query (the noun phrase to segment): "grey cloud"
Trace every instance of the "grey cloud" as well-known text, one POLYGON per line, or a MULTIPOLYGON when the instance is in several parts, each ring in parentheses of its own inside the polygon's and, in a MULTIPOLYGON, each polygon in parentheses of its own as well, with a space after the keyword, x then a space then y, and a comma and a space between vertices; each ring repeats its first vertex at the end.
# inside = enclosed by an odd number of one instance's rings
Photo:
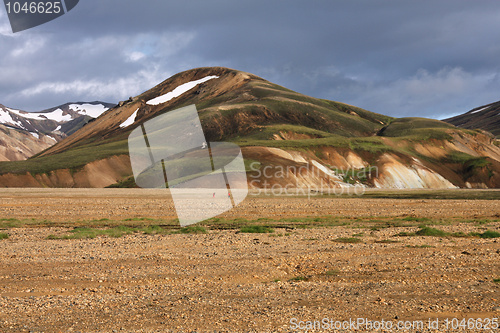
MULTIPOLYGON (((144 91, 176 72, 199 66, 221 65, 251 72, 284 86, 309 95, 346 102, 377 112, 398 116, 434 116, 464 112, 473 107, 498 100, 499 82, 500 35, 491 32, 500 30, 498 15, 500 3, 492 1, 444 0, 403 1, 399 0, 318 1, 280 0, 231 1, 227 0, 158 1, 85 0, 66 15, 45 25, 14 36, 0 34, 0 103, 33 110, 75 100, 103 99, 113 102, 144 91)), ((0 33, 4 24, 5 16, 0 16, 0 33)))

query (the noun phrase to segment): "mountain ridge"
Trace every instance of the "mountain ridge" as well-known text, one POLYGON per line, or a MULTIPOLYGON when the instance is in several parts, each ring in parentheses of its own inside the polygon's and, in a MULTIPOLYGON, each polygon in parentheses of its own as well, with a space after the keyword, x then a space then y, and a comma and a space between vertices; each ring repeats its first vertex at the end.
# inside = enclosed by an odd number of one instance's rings
POLYGON ((0 103, 0 128, 2 128, 0 135, 1 149, 0 160, 22 160, 30 157, 44 150, 73 133, 106 110, 115 105, 113 104, 97 101, 92 102, 82 102, 66 103, 59 106, 37 112, 29 112, 8 107, 0 103), (5 136, 10 134, 10 139, 5 136))
POLYGON ((259 121, 275 123, 285 123, 301 125, 312 125, 318 129, 337 130, 339 135, 348 135, 355 136, 349 130, 357 133, 374 134, 375 130, 387 123, 391 117, 376 114, 347 104, 319 99, 303 95, 269 82, 253 74, 220 67, 203 67, 179 73, 169 78, 151 89, 108 111, 109 119, 100 119, 109 125, 104 130, 91 126, 86 128, 86 132, 71 138, 43 153, 46 155, 60 151, 78 141, 94 137, 105 140, 118 132, 124 132, 130 129, 120 129, 119 125, 138 109, 137 120, 143 122, 163 112, 191 104, 196 104, 208 140, 220 140, 257 129, 259 121), (199 79, 211 75, 224 75, 224 79, 201 84, 180 96, 160 105, 147 105, 148 101, 171 91, 182 83, 199 79), (313 105, 321 111, 336 109, 336 116, 352 120, 359 117, 346 131, 335 118, 325 116, 324 112, 302 113, 298 104, 313 105), (276 92, 287 95, 286 97, 280 96, 281 100, 266 99, 265 97, 276 92), (287 102, 296 103, 293 110, 287 112, 287 102), (266 104, 273 104, 273 110, 266 104), (114 112, 117 108, 121 112, 114 112), (122 114, 127 114, 125 119, 122 114))
POLYGON ((482 129, 492 133, 498 138, 500 138, 500 101, 498 101, 475 108, 463 114, 462 114, 442 120, 458 127, 469 129, 482 129))
POLYGON ((93 182, 102 186, 134 186, 131 169, 127 161, 128 152, 127 141, 128 134, 139 125, 163 113, 192 104, 196 105, 207 141, 231 141, 241 146, 246 161, 258 163, 260 169, 247 168, 250 187, 266 187, 261 170, 267 168, 294 167, 297 173, 290 172, 281 177, 272 177, 268 186, 292 184, 297 187, 325 185, 335 187, 346 187, 355 185, 388 188, 411 188, 500 187, 500 148, 494 145, 491 137, 480 131, 461 129, 441 121, 422 118, 395 118, 371 112, 348 104, 307 96, 275 84, 253 74, 222 67, 202 67, 178 73, 139 95, 119 103, 68 137, 26 161, 0 164, 0 184, 23 184, 16 177, 31 177, 30 183, 42 186, 87 186, 97 163, 124 163, 119 174, 110 172, 105 181, 93 182), (68 173, 73 181, 57 182, 58 174, 68 179, 68 173))

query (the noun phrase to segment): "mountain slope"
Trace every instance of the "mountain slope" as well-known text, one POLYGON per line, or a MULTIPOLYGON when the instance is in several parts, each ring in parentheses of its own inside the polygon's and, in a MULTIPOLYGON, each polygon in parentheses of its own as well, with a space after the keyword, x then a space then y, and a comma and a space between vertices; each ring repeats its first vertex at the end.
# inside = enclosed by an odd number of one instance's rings
POLYGON ((442 120, 456 126, 468 129, 482 129, 490 132, 494 134, 495 136, 500 137, 500 101, 493 103, 475 108, 465 113, 451 118, 446 119, 442 120))
POLYGON ((87 103, 80 102, 76 103, 68 103, 49 109, 38 112, 28 112, 7 107, 0 104, 0 124, 10 127, 35 133, 46 134, 54 132, 55 134, 60 133, 64 135, 76 130, 76 126, 67 127, 66 131, 62 130, 61 125, 67 124, 76 119, 79 119, 83 117, 96 118, 115 105, 98 101, 87 103))
POLYGON ((3 130, 0 134, 0 150, 3 152, 0 157, 0 160, 22 160, 34 155, 46 149, 67 136, 73 133, 114 105, 109 103, 97 102, 85 103, 79 102, 77 103, 69 103, 53 108, 37 112, 28 112, 7 107, 0 104, 0 126, 3 130))
POLYGON ((0 161, 15 161, 24 160, 48 148, 57 142, 53 136, 19 130, 2 125, 0 125, 0 161))
POLYGON ((121 138, 138 124, 164 112, 187 105, 196 104, 208 140, 214 141, 231 139, 237 137, 257 135, 266 128, 286 124, 302 126, 333 134, 344 136, 356 136, 373 135, 393 118, 366 111, 346 104, 308 97, 271 83, 254 75, 225 68, 202 68, 184 72, 171 77, 150 90, 108 111, 96 121, 66 140, 46 151, 43 155, 48 155, 90 142, 121 138), (211 76, 219 77, 197 85, 175 98, 160 104, 148 103, 156 98, 167 94, 184 85, 211 76), (132 125, 125 127, 119 127, 135 112, 137 112, 132 125))
POLYGON ((252 74, 219 67, 193 69, 177 74, 140 95, 120 103, 60 142, 26 161, 11 163, 0 163, 0 186, 20 186, 24 183, 43 186, 107 186, 115 182, 133 185, 128 157, 127 137, 130 132, 140 124, 165 112, 192 104, 196 105, 208 141, 232 141, 241 146, 248 168, 249 185, 256 188, 269 187, 277 184, 282 186, 339 188, 356 184, 366 186, 403 188, 500 187, 500 149, 494 145, 491 137, 482 132, 459 129, 442 121, 419 118, 392 118, 346 104, 306 96, 272 83, 252 74), (106 181, 91 182, 92 174, 98 174, 106 181), (96 168, 96 163, 109 170, 108 177, 96 168), (265 175, 262 170, 271 170, 271 178, 265 175))

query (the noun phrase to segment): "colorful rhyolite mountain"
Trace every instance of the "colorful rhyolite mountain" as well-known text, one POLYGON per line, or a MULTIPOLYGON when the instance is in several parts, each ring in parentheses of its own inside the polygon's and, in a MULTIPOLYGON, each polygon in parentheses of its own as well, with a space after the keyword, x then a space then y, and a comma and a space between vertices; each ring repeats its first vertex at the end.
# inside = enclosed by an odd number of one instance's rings
POLYGON ((128 156, 127 138, 130 132, 144 122, 166 112, 192 104, 196 104, 207 141, 230 141, 240 145, 246 161, 249 186, 253 188, 303 188, 312 189, 363 186, 386 188, 448 188, 465 187, 488 188, 500 186, 500 150, 491 134, 485 131, 462 129, 441 121, 422 118, 394 118, 375 113, 347 104, 306 96, 272 83, 252 74, 222 67, 210 67, 190 70, 175 75, 142 94, 120 103, 58 143, 26 161, 0 163, 0 186, 92 187, 119 186, 135 186, 128 156))
POLYGON ((51 146, 77 130, 96 117, 115 105, 101 102, 92 102, 90 103, 69 103, 50 109, 39 112, 28 112, 10 108, 0 104, 0 161, 12 161, 23 160, 32 156, 51 146))

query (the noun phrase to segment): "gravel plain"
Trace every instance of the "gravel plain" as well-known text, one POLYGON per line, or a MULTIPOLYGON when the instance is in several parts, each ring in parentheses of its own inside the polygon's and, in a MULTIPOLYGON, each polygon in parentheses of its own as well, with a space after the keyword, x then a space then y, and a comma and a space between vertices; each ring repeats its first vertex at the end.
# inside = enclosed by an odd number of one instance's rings
MULTIPOLYGON (((366 217, 408 217, 460 217, 460 223, 436 225, 442 231, 467 233, 488 230, 500 231, 500 202, 489 200, 410 200, 345 198, 282 198, 250 197, 240 206, 225 214, 226 218, 279 218, 288 217, 341 216, 354 218, 351 224, 308 228, 276 228, 272 234, 248 234, 233 230, 209 229, 208 234, 164 234, 160 235, 132 234, 120 238, 102 237, 91 239, 46 239, 50 235, 66 235, 72 228, 60 223, 105 218, 114 220, 141 217, 174 219, 173 204, 162 192, 134 190, 7 190, 0 191, 0 218, 48 220, 42 225, 36 224, 0 230, 10 236, 0 241, 0 332, 296 332, 295 324, 330 319, 329 323, 365 318, 372 321, 413 322, 424 321, 424 328, 401 330, 407 332, 457 332, 445 326, 445 318, 476 319, 475 323, 486 323, 488 318, 500 318, 500 284, 493 281, 500 278, 500 238, 397 236, 401 232, 414 232, 417 226, 397 226, 378 228, 365 226, 366 217), (428 319, 439 320, 439 330, 427 329, 428 319), (354 237, 361 239, 360 243, 341 243, 337 239, 354 237)), ((341 332, 371 332, 376 330, 359 326, 341 332)), ((340 331, 318 329, 309 331, 340 331)), ((467 327, 462 332, 475 331, 467 327)))

